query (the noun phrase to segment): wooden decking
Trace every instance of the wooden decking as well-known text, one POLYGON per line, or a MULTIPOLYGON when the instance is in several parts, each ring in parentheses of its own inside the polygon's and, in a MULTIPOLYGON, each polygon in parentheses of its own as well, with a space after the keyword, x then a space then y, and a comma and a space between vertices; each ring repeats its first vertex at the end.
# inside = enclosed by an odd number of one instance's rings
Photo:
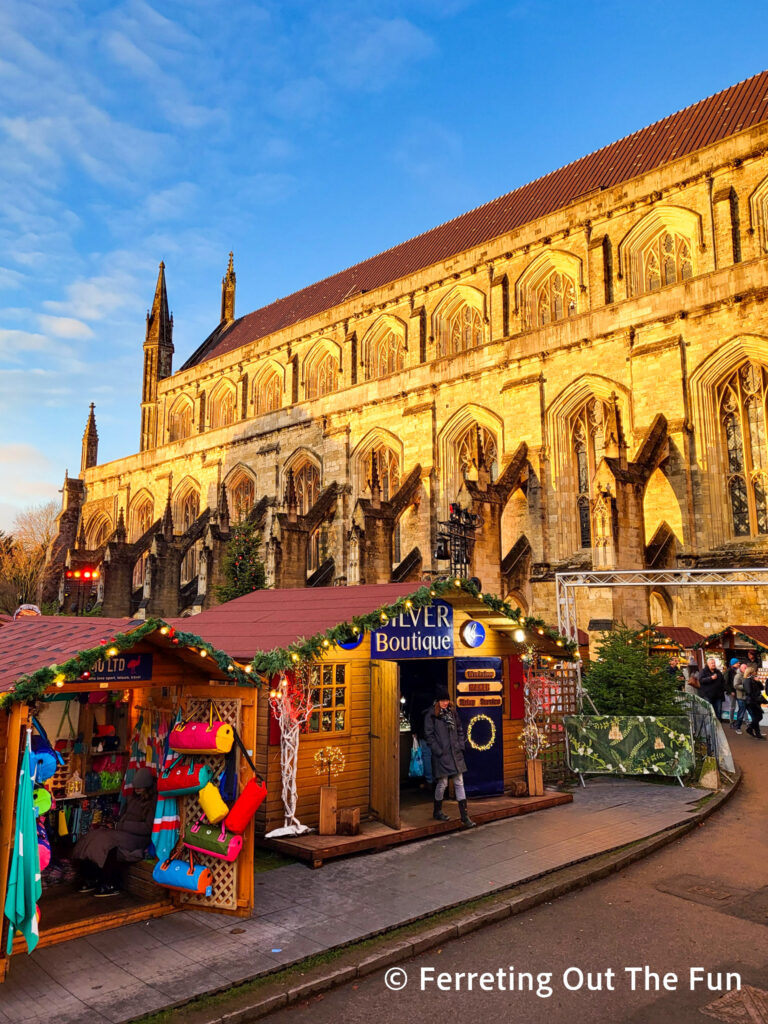
MULTIPOLYGON (((413 794, 404 795, 401 802, 401 828, 394 829, 374 820, 362 822, 358 836, 323 836, 312 833, 295 837, 260 840, 263 845, 289 855, 309 862, 313 868, 320 867, 324 861, 361 852, 380 850, 399 844, 455 831, 461 828, 455 802, 446 800, 444 809, 451 817, 448 822, 435 821, 432 816, 432 804, 426 794, 415 799, 413 794)), ((572 794, 547 790, 543 796, 518 798, 503 796, 471 800, 469 809, 472 819, 479 825, 572 802, 572 794)))

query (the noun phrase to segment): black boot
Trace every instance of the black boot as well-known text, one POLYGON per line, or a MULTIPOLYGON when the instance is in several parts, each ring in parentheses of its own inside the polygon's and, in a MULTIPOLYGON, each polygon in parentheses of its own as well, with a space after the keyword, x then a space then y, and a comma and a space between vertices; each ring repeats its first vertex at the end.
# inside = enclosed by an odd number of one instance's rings
POLYGON ((434 803, 433 818, 440 821, 445 821, 449 820, 447 815, 443 813, 442 808, 443 801, 435 798, 434 803))
POLYGON ((472 828, 476 827, 476 823, 469 817, 467 809, 467 800, 466 799, 458 801, 458 806, 462 823, 465 828, 472 828))

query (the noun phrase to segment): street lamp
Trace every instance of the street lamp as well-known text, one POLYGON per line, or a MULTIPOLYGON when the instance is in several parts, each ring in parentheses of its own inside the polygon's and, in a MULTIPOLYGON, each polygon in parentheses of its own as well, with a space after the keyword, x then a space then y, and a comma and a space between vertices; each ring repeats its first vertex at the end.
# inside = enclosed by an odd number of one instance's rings
POLYGON ((438 526, 442 528, 438 533, 434 556, 437 561, 450 561, 450 575, 465 578, 469 576, 471 554, 474 542, 476 529, 482 526, 482 518, 456 503, 449 505, 449 520, 439 522, 438 526))

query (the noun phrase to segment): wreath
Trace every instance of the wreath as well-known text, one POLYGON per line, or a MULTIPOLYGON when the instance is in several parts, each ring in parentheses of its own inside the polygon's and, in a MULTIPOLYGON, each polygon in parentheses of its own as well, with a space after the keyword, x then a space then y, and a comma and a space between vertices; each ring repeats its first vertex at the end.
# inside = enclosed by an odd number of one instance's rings
POLYGON ((492 719, 486 714, 479 714, 472 718, 467 727, 466 740, 473 749, 479 751, 485 751, 490 749, 494 744, 496 737, 496 728, 492 719), (491 728, 490 737, 487 743, 483 744, 476 743, 472 737, 472 731, 477 722, 487 722, 491 728))

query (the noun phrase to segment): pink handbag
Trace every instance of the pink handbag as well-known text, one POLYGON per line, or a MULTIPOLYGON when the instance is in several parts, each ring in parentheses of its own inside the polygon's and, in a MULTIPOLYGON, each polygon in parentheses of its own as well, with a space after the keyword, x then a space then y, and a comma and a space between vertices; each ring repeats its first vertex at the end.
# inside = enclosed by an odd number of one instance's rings
POLYGON ((208 722, 183 722, 171 731, 169 741, 170 748, 177 753, 188 754, 228 754, 234 743, 233 727, 222 721, 215 702, 211 699, 208 722), (219 720, 214 723, 213 718, 214 708, 219 720))

